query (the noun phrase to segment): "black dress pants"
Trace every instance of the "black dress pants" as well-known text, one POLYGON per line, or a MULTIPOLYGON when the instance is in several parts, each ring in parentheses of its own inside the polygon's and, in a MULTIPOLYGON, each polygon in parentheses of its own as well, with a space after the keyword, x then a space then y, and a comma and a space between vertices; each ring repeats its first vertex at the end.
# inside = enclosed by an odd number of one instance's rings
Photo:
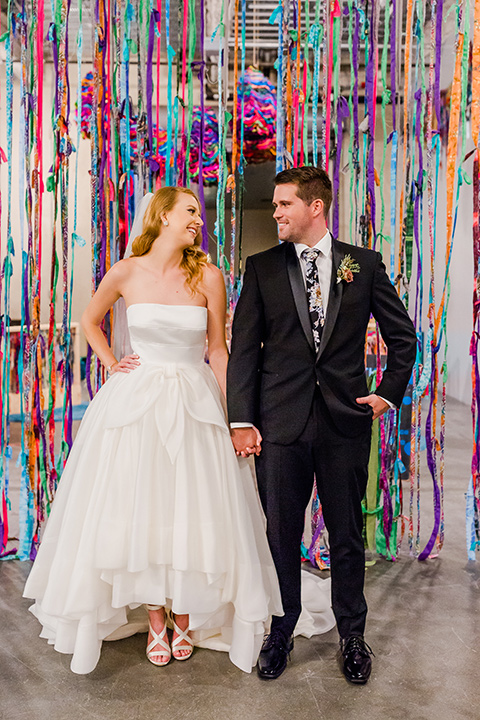
POLYGON ((306 508, 310 499, 315 475, 318 492, 329 537, 331 558, 332 604, 340 637, 345 638, 351 635, 363 635, 367 611, 364 592, 365 559, 363 533, 362 500, 366 491, 371 433, 370 429, 359 437, 349 438, 341 434, 333 425, 322 397, 317 391, 307 424, 299 439, 287 446, 263 441, 261 454, 256 458, 256 471, 260 497, 267 520, 267 536, 278 575, 285 616, 272 618, 272 628, 279 628, 288 636, 292 634, 301 611, 301 573, 300 550, 306 508))

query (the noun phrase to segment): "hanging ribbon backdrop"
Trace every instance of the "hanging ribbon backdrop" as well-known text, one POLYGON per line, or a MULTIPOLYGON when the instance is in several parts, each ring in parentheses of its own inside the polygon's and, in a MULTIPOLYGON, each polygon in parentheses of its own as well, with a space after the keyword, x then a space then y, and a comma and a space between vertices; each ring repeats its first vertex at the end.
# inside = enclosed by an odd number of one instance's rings
MULTIPOLYGON (((333 179, 333 207, 330 227, 334 236, 338 236, 341 223, 339 189, 343 174, 343 203, 350 208, 349 241, 382 251, 393 283, 414 318, 417 330, 418 352, 411 386, 399 412, 389 411, 374 427, 369 483, 364 504, 367 547, 395 561, 406 528, 411 555, 423 560, 440 552, 444 538, 444 493, 445 413, 447 366, 446 320, 450 290, 449 277, 460 188, 471 181, 462 166, 467 158, 470 112, 477 103, 474 143, 478 146, 479 41, 480 3, 467 0, 450 3, 446 12, 443 0, 426 3, 416 0, 381 2, 319 0, 305 3, 280 2, 269 21, 278 24, 279 42, 277 96, 279 112, 276 142, 278 168, 313 163, 327 168, 333 179), (448 57, 451 84, 447 92, 441 93, 442 44, 444 24, 449 14, 454 12, 455 64, 448 57), (420 521, 420 465, 423 479, 429 477, 433 502, 433 522, 426 535, 420 521), (341 65, 343 48, 348 47, 350 74, 349 88, 341 65), (402 494, 402 480, 411 477, 408 516, 402 494), (475 9, 476 31, 472 33, 470 18, 475 9), (474 94, 472 99, 472 56, 476 61, 473 67, 474 94), (374 151, 383 145, 380 162, 374 151), (429 256, 423 258, 426 238, 429 256)), ((474 357, 474 401, 472 405, 475 440, 470 516, 474 516, 473 547, 480 538, 480 495, 478 435, 479 379, 475 332, 471 350, 474 357)), ((326 564, 318 497, 313 498, 313 541, 304 554, 320 567, 326 564)), ((382 370, 382 343, 378 328, 373 328, 368 344, 375 357, 371 387, 380 382, 382 370)), ((479 251, 476 247, 475 321, 478 325, 479 251)), ((475 215, 478 229, 478 196, 475 215)))
MULTIPOLYGON (((79 171, 77 148, 88 139, 90 154, 92 292, 111 265, 122 257, 139 197, 163 185, 178 184, 197 188, 205 218, 205 186, 216 185, 217 219, 212 237, 204 226, 203 244, 224 272, 232 312, 241 287, 242 227, 246 164, 275 161, 277 170, 308 163, 328 168, 333 180, 334 197, 330 226, 334 235, 382 251, 392 281, 416 321, 418 357, 406 401, 398 412, 391 411, 375 425, 369 484, 364 505, 367 546, 394 560, 405 529, 412 555, 424 560, 442 549, 444 530, 443 517, 447 320, 450 268, 460 187, 470 181, 462 166, 469 152, 467 123, 472 122, 475 157, 473 185, 475 274, 472 355, 474 448, 469 506, 470 553, 480 541, 479 419, 480 377, 477 351, 480 293, 478 124, 480 120, 480 1, 458 0, 445 11, 443 0, 342 0, 281 0, 253 31, 260 40, 265 28, 278 34, 278 55, 269 77, 247 63, 251 55, 247 37, 249 11, 256 0, 200 0, 83 0, 74 0, 79 20, 74 38, 70 29, 71 0, 9 0, 1 39, 5 52, 1 68, 3 138, 0 153, 2 181, 1 214, 1 384, 0 533, 3 557, 33 558, 72 440, 72 302, 75 248, 86 244, 78 230, 79 171), (446 93, 440 90, 442 34, 448 13, 455 13, 455 64, 448 58, 452 84, 446 93), (21 467, 19 537, 8 545, 11 504, 9 482, 11 460, 21 467), (420 534, 420 475, 430 483, 434 516, 425 541, 420 534), (21 445, 16 458, 12 449, 9 398, 16 383, 21 405, 21 445), (19 332, 11 333, 11 298, 21 289, 19 332), (62 391, 60 446, 55 445, 55 408, 59 386, 62 391), (42 268, 50 246, 50 283, 42 288, 42 268), (219 12, 207 33, 205 17, 215 4, 219 12), (19 183, 19 205, 12 206, 13 175, 19 183), (21 275, 12 279, 14 253, 21 258, 21 275), (54 77, 53 98, 44 93, 47 74, 54 77), (402 478, 411 478, 408 503, 402 496, 402 478), (227 196, 231 194, 231 215, 227 237, 227 196), (206 93, 214 75, 216 100, 206 93), (48 317, 41 317, 40 306, 48 298, 48 317), (70 189, 70 165, 74 162, 74 187, 70 189), (13 129, 18 127, 18 147, 13 146, 13 129), (84 52, 87 27, 90 53, 84 52)), ((323 541, 321 509, 315 497, 313 511, 313 541, 306 554, 322 568, 329 564, 323 541)), ((379 381, 383 368, 382 339, 374 326, 368 336, 371 387, 379 381)), ((91 397, 105 379, 101 365, 88 350, 86 379, 91 397)), ((112 313, 104 319, 104 332, 112 340, 112 313)))

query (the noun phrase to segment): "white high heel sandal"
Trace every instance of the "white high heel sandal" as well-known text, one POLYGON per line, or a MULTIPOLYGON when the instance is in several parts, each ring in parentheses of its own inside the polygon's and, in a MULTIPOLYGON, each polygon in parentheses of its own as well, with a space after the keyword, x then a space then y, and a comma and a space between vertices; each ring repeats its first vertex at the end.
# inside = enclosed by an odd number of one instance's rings
MULTIPOLYGON (((159 634, 156 633, 152 627, 149 618, 149 630, 153 639, 147 646, 146 651, 146 656, 151 663, 157 666, 165 666, 170 662, 172 651, 168 642, 166 618, 166 614, 163 628, 159 634), (153 650, 158 644, 163 649, 157 650, 153 650), (154 658, 164 657, 164 661, 159 661, 154 658)), ((160 606, 147 605, 147 609, 153 611, 158 610, 162 607, 160 606)))
POLYGON ((188 635, 189 629, 183 630, 179 628, 175 621, 173 613, 172 614, 172 619, 175 633, 177 633, 177 637, 172 641, 172 652, 173 656, 176 660, 181 661, 186 660, 190 658, 193 652, 193 643, 191 639, 188 635), (181 650, 189 650, 189 653, 187 655, 179 656, 175 655, 175 652, 181 650), (181 642, 188 643, 182 645, 181 642))

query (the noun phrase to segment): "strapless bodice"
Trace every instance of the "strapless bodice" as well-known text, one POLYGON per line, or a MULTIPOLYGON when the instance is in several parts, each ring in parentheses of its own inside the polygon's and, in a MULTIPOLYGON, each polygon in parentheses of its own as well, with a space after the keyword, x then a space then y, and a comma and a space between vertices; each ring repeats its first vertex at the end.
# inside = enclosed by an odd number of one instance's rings
POLYGON ((134 352, 138 354, 142 362, 158 364, 174 363, 181 365, 189 365, 204 362, 207 321, 207 308, 199 306, 177 305, 167 305, 155 303, 137 303, 130 305, 127 309, 127 318, 131 345, 134 352))

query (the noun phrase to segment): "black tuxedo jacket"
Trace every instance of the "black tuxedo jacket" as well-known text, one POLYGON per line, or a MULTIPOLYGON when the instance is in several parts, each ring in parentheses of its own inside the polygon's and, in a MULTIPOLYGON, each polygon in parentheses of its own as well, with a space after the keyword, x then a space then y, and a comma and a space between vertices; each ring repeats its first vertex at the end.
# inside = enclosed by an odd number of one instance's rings
POLYGON ((416 354, 416 335, 414 327, 385 270, 380 253, 332 240, 333 267, 329 299, 319 352, 315 352, 302 272, 293 243, 285 242, 247 259, 242 291, 237 306, 233 323, 231 352, 227 374, 227 402, 230 422, 251 422, 257 426, 265 440, 288 445, 297 439, 306 425, 317 385, 320 390, 334 424, 344 436, 353 437, 369 431, 372 414, 370 406, 356 404, 356 397, 368 395, 365 372, 365 337, 370 314, 376 318, 388 350, 387 366, 376 392, 399 407, 410 377, 416 354), (337 281, 337 270, 343 257, 348 254, 361 266, 351 282, 337 281))

